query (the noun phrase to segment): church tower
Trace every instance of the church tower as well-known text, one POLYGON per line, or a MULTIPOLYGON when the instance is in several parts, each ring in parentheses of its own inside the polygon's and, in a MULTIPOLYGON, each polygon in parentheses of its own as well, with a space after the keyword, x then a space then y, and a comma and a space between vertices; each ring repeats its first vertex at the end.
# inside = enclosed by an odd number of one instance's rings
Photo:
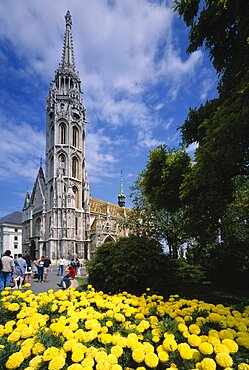
POLYGON ((31 195, 27 194, 25 199, 22 216, 23 243, 23 254, 30 254, 31 258, 39 258, 43 255, 48 255, 54 262, 62 256, 69 259, 77 255, 78 258, 86 261, 91 259, 99 245, 106 241, 115 241, 119 238, 127 236, 129 232, 125 225, 124 220, 127 216, 129 210, 125 208, 125 196, 123 188, 122 172, 121 176, 120 191, 118 198, 118 205, 90 197, 89 184, 87 176, 85 147, 86 133, 86 123, 85 110, 81 98, 81 82, 75 64, 72 34, 72 20, 69 10, 65 17, 66 25, 61 63, 55 73, 55 79, 50 85, 46 106, 46 154, 45 175, 41 163, 31 195))
POLYGON ((47 241, 46 250, 49 250, 52 259, 58 259, 60 255, 77 255, 81 258, 89 254, 90 209, 89 200, 89 185, 87 177, 85 154, 85 133, 86 125, 85 110, 81 100, 81 83, 79 75, 76 71, 71 27, 73 23, 69 10, 65 16, 66 26, 61 64, 55 73, 55 79, 50 86, 46 109, 46 169, 45 173, 46 183, 46 223, 44 239, 47 241))

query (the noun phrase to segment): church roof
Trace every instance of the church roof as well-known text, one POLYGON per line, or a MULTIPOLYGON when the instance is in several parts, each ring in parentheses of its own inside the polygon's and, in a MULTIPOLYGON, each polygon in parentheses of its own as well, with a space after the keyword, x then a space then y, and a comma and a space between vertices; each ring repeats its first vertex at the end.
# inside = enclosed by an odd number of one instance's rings
POLYGON ((13 212, 1 218, 0 219, 0 224, 12 224, 21 225, 22 223, 22 212, 18 211, 13 212))
POLYGON ((90 209, 91 213, 95 213, 105 215, 110 214, 111 216, 118 217, 122 218, 125 217, 125 213, 130 210, 127 208, 121 207, 115 204, 105 201, 94 198, 90 198, 90 209))
POLYGON ((43 170, 41 166, 40 167, 36 179, 32 192, 30 201, 31 205, 33 203, 36 190, 38 183, 40 184, 43 195, 45 194, 45 178, 43 170))

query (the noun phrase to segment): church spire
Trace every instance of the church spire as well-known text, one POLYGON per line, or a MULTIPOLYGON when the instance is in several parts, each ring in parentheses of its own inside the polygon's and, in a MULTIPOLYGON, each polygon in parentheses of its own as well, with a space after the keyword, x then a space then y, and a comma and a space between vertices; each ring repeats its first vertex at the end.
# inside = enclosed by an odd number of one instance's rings
POLYGON ((65 18, 66 24, 66 28, 64 36, 64 40, 62 58, 61 65, 62 69, 67 69, 72 71, 75 72, 75 62, 74 55, 73 42, 71 28, 72 24, 72 20, 71 15, 69 11, 66 12, 65 18))
POLYGON ((125 198, 126 198, 124 193, 123 184, 122 169, 121 171, 120 187, 120 191, 118 197, 118 205, 121 207, 125 207, 125 198))

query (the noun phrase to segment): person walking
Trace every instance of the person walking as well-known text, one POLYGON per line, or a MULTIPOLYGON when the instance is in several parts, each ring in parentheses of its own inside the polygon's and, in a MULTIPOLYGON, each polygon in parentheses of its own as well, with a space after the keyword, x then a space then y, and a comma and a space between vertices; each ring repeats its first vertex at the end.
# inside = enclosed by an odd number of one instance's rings
POLYGON ((58 263, 58 269, 57 276, 59 276, 59 275, 63 276, 64 270, 64 266, 66 265, 66 261, 64 257, 65 256, 61 256, 58 263))
POLYGON ((25 275, 26 270, 27 266, 25 259, 23 258, 21 253, 19 253, 17 257, 14 261, 14 270, 13 279, 15 283, 15 286, 11 289, 16 289, 21 288, 25 275))
POLYGON ((44 263, 44 282, 48 282, 48 275, 49 269, 51 262, 51 261, 48 256, 45 256, 44 263))
POLYGON ((41 283, 43 282, 44 268, 44 256, 41 256, 41 258, 38 262, 38 282, 42 282, 41 283))
POLYGON ((0 293, 5 287, 9 287, 11 283, 11 279, 14 268, 13 258, 11 256, 11 252, 10 250, 6 250, 1 258, 2 269, 0 272, 0 293))

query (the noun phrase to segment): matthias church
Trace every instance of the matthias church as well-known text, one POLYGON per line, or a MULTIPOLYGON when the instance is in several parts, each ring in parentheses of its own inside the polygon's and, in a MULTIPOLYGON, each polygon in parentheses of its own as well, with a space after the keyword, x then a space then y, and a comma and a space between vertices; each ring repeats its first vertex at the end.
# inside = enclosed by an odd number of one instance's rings
POLYGON ((55 74, 55 79, 50 85, 46 107, 46 153, 45 174, 41 163, 31 195, 27 191, 22 214, 23 254, 30 254, 31 258, 38 258, 42 255, 48 255, 51 260, 56 260, 62 255, 68 258, 75 256, 84 259, 90 259, 99 245, 106 241, 116 241, 118 238, 129 235, 124 222, 128 210, 125 206, 125 198, 121 175, 120 191, 118 198, 118 205, 90 197, 85 151, 86 133, 86 114, 81 98, 81 81, 75 65, 72 32, 72 21, 71 16, 68 11, 65 17, 66 23, 62 56, 62 60, 55 74))

